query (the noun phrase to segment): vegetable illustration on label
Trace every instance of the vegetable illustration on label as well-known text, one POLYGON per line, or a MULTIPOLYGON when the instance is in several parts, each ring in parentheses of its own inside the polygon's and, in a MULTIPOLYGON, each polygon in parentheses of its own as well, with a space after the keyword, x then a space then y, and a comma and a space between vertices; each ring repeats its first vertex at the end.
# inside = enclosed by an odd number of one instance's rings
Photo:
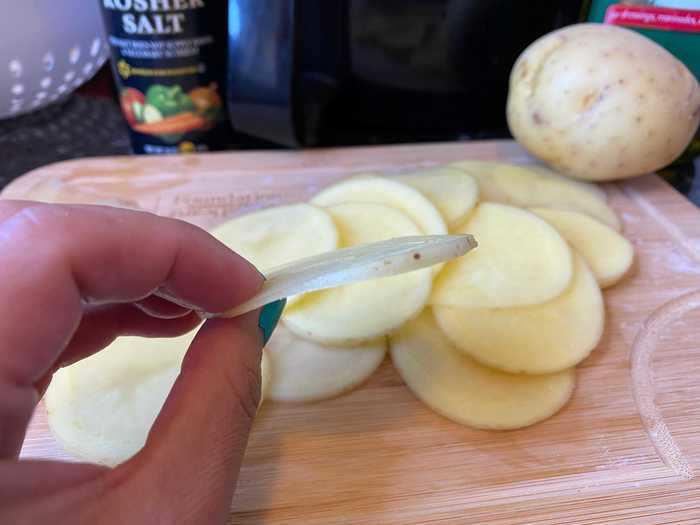
POLYGON ((112 52, 114 76, 119 90, 120 104, 125 120, 130 127, 133 149, 138 153, 179 153, 224 149, 230 141, 233 132, 227 118, 220 90, 225 80, 226 63, 227 3, 202 0, 102 0, 102 7, 112 52))
POLYGON ((179 85, 171 86, 167 86, 159 84, 155 84, 150 86, 146 93, 146 101, 158 110, 165 117, 171 116, 180 113, 193 110, 194 106, 190 97, 184 93, 179 85))
POLYGON ((132 88, 127 88, 123 90, 121 98, 121 105, 126 119, 132 129, 142 134, 160 136, 166 143, 179 139, 183 134, 199 130, 205 130, 211 128, 222 115, 221 100, 216 91, 216 85, 195 88, 189 93, 185 93, 179 85, 169 86, 158 84, 154 84, 149 87, 145 95, 139 91, 132 88))
POLYGON ((139 91, 132 88, 126 88, 122 90, 121 97, 121 108, 125 118, 131 127, 143 119, 143 111, 145 103, 145 96, 139 91))

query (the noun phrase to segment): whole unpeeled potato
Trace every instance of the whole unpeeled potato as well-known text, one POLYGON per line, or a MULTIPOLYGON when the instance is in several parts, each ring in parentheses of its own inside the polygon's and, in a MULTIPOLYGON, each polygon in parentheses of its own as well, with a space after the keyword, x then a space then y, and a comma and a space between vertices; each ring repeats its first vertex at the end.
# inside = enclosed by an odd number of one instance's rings
POLYGON ((655 42, 631 30, 600 24, 578 24, 550 33, 531 44, 517 60, 511 73, 507 112, 508 121, 513 137, 534 155, 560 171, 582 179, 605 180, 624 178, 651 172, 667 165, 678 157, 691 141, 700 120, 700 88, 697 80, 684 64, 655 42))

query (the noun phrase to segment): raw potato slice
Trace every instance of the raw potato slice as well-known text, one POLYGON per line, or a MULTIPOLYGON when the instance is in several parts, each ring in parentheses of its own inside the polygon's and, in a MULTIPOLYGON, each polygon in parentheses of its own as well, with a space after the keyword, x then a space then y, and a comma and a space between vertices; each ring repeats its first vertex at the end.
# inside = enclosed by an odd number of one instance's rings
POLYGON ((537 214, 556 228, 559 232, 570 244, 574 250, 583 256, 593 272, 600 286, 606 288, 616 284, 628 271, 634 261, 634 250, 632 244, 625 238, 611 228, 583 214, 571 211, 542 208, 533 208, 529 210, 537 214))
POLYGON ((594 186, 589 183, 577 181, 545 172, 542 168, 530 169, 525 167, 501 163, 474 161, 463 161, 451 165, 451 167, 462 169, 477 180, 482 200, 507 204, 522 207, 546 207, 567 209, 581 212, 599 220, 617 231, 621 231, 621 224, 616 214, 606 203, 594 186))
POLYGON ((538 305, 516 308, 490 309, 464 309, 449 307, 433 307, 436 322, 454 346, 484 365, 508 372, 538 374, 557 372, 574 366, 588 356, 600 341, 604 326, 604 305, 602 295, 594 276, 580 256, 576 256, 574 276, 570 288, 554 300, 538 305))
MULTIPOLYGON (((419 191, 401 182, 367 174, 346 180, 325 188, 310 201, 315 205, 327 207, 335 204, 350 203, 367 203, 378 204, 392 207, 406 214, 419 228, 421 233, 428 235, 446 234, 448 230, 445 222, 440 213, 430 200, 419 191)), ((439 264, 432 267, 432 272, 435 276, 442 268, 444 264, 439 264)))
POLYGON ((377 204, 395 208, 409 217, 419 227, 419 233, 428 235, 448 233, 445 222, 436 207, 422 194, 417 190, 405 184, 386 178, 370 176, 363 176, 346 180, 328 187, 321 191, 311 200, 312 204, 325 207, 346 203, 362 203, 377 204))
POLYGON ((468 308, 501 308, 531 305, 550 300, 559 295, 568 287, 572 277, 573 264, 571 252, 567 244, 553 227, 536 215, 525 210, 495 203, 480 203, 460 231, 474 235, 479 245, 465 256, 447 263, 435 282, 430 304, 468 308))
POLYGON ((323 209, 307 204, 295 204, 285 206, 269 208, 236 218, 221 225, 211 232, 219 240, 248 260, 263 272, 272 268, 306 257, 334 250, 338 247, 338 235, 332 219, 323 209))
POLYGON ((526 168, 545 177, 569 184, 573 184, 578 189, 587 191, 604 202, 607 202, 608 198, 607 193, 603 190, 601 186, 591 182, 586 182, 570 178, 547 167, 540 165, 530 165, 526 168))
POLYGON ((369 378, 382 362, 386 353, 386 343, 383 337, 356 347, 341 347, 325 346, 297 337, 281 323, 276 329, 266 348, 265 352, 270 361, 271 377, 267 398, 276 401, 306 402, 327 399, 348 391, 369 378))
MULTIPOLYGON (((408 273, 305 294, 301 300, 285 310, 284 318, 288 328, 301 337, 322 343, 341 345, 352 345, 382 336, 395 329, 422 310, 426 303, 430 293, 432 282, 430 267, 408 273)), ((391 207, 374 204, 346 203, 327 208, 337 227, 342 248, 396 237, 420 234, 418 228, 405 214, 391 207)))
POLYGON ((393 178, 418 190, 432 202, 442 215, 449 228, 455 226, 464 221, 477 202, 479 194, 478 186, 474 178, 460 170, 448 168, 433 168, 401 175, 393 178))
MULTIPOLYGON (((212 235, 249 261, 264 273, 271 269, 299 259, 335 250, 338 246, 338 234, 332 219, 323 209, 307 204, 295 204, 266 209, 236 218, 221 225, 212 231, 212 235)), ((288 304, 295 302, 300 296, 287 297, 288 304)))
POLYGON ((267 344, 265 350, 263 352, 261 358, 261 389, 260 404, 262 404, 265 400, 269 398, 270 387, 271 383, 271 378, 272 374, 270 361, 271 361, 267 351, 267 344))
MULTIPOLYGON (((182 360, 197 330, 175 338, 122 337, 97 354, 56 372, 46 392, 45 400, 50 428, 55 437, 69 453, 88 461, 111 466, 124 462, 137 453, 144 445, 148 434, 179 373, 182 360)), ((270 378, 268 357, 263 354, 261 363, 262 399, 269 391, 270 378)))
POLYGON ((479 429, 515 429, 525 427, 541 421, 551 416, 564 406, 572 394, 575 384, 575 372, 571 369, 553 374, 535 376, 507 374, 483 366, 453 347, 435 323, 430 311, 426 310, 420 317, 404 325, 390 340, 390 350, 393 363, 410 390, 432 410, 455 422, 479 429))
POLYGON ((196 331, 177 338, 152 339, 136 337, 121 337, 104 350, 71 366, 58 370, 47 391, 45 399, 49 424, 53 434, 69 453, 88 461, 113 466, 130 458, 142 448, 152 425, 179 373, 182 359, 196 331))
POLYGON ((222 313, 226 317, 234 317, 254 310, 272 302, 294 295, 328 289, 373 279, 398 275, 433 266, 463 256, 478 245, 472 235, 465 234, 398 237, 386 240, 344 248, 298 260, 271 271, 266 275, 266 279, 258 293, 237 306, 222 313))

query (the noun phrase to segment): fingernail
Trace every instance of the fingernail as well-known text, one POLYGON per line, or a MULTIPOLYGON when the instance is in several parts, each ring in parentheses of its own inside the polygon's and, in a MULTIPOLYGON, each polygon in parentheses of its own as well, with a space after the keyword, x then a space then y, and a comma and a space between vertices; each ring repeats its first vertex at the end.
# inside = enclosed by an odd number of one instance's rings
POLYGON ((263 336, 263 346, 268 342, 274 330, 277 325, 286 304, 286 299, 282 299, 268 304, 263 307, 260 313, 258 324, 263 336))

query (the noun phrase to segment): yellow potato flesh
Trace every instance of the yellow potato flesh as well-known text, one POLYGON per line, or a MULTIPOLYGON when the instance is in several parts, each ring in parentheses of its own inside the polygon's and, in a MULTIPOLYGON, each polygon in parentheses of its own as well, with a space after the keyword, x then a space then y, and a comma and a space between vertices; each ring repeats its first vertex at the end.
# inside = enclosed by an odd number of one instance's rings
POLYGON ((550 300, 559 295, 568 287, 572 277, 573 265, 571 251, 566 243, 554 228, 532 213, 521 209, 494 203, 481 203, 459 232, 473 234, 479 245, 467 255, 447 263, 436 279, 430 304, 468 308, 500 308, 531 305, 550 300))
MULTIPOLYGON (((248 260, 263 273, 276 267, 307 257, 335 250, 338 246, 338 234, 331 217, 322 208, 302 203, 271 208, 251 213, 231 220, 212 230, 211 234, 231 249, 248 260)), ((286 298, 289 305, 298 300, 300 295, 286 298)))
POLYGON ((555 227, 570 244, 574 250, 583 256, 594 274, 600 286, 605 289, 615 284, 629 271, 634 259, 634 250, 632 244, 621 235, 612 229, 585 215, 575 212, 542 208, 534 208, 530 210, 538 215, 555 227))
MULTIPOLYGON (((405 274, 377 279, 327 290, 305 294, 302 299, 285 310, 284 318, 288 328, 301 337, 325 344, 352 345, 386 335, 422 310, 428 299, 432 285, 431 270, 427 268, 405 274)), ((325 208, 332 217, 340 235, 341 248, 403 236, 420 235, 420 230, 405 214, 393 208, 375 204, 347 203, 325 208)))
POLYGON ((480 429, 515 429, 525 427, 546 419, 561 409, 571 396, 575 383, 575 375, 572 369, 552 374, 535 376, 508 374, 485 367, 455 348, 437 326, 430 311, 426 310, 420 317, 405 324, 390 340, 390 353, 394 365, 410 390, 432 410, 457 423, 480 429))
POLYGON ((482 364, 508 372, 538 374, 560 371, 574 366, 587 357, 600 341, 604 326, 604 305, 602 295, 594 277, 581 257, 576 256, 574 276, 570 287, 560 296, 546 303, 526 307, 494 309, 464 309, 449 307, 433 307, 436 321, 453 345, 482 364))
POLYGON ((572 188, 574 187, 578 190, 586 191, 603 202, 607 202, 608 198, 606 191, 599 185, 593 182, 587 182, 575 179, 573 179, 542 165, 528 165, 527 169, 558 183, 569 184, 572 188))
POLYGON ((271 367, 270 363, 271 359, 267 354, 267 349, 262 353, 261 360, 261 390, 260 405, 265 400, 269 398, 269 394, 271 381, 271 367))
POLYGON ((345 203, 363 203, 383 205, 397 209, 406 215, 418 226, 420 233, 427 235, 447 234, 447 228, 445 222, 437 209, 430 200, 417 190, 405 184, 386 178, 371 176, 364 176, 346 180, 328 187, 317 194, 311 201, 314 205, 327 207, 345 203))
POLYGON ((212 230, 212 235, 252 263, 263 272, 272 268, 303 258, 334 250, 338 247, 338 235, 331 217, 323 209, 307 204, 296 204, 266 209, 233 219, 212 230))
POLYGON ((444 168, 433 168, 405 174, 393 178, 418 190, 424 195, 436 206, 449 227, 460 225, 477 203, 479 192, 476 180, 459 169, 444 168))
MULTIPOLYGON (((399 181, 370 174, 357 176, 340 182, 323 189, 310 201, 316 205, 326 207, 346 203, 365 203, 389 206, 400 211, 410 218, 418 227, 421 233, 428 235, 444 234, 448 232, 447 226, 442 216, 434 204, 418 190, 399 181)), ((433 274, 437 274, 443 265, 439 264, 432 267, 433 274)))
POLYGON ((619 231, 621 227, 619 219, 613 210, 606 204, 605 199, 601 194, 602 190, 591 184, 566 178, 539 168, 530 168, 502 163, 475 161, 463 161, 450 165, 465 171, 477 180, 482 200, 507 204, 519 207, 547 207, 568 209, 584 213, 619 231))
POLYGON ((348 391, 366 380, 381 364, 386 353, 386 344, 384 338, 377 339, 355 347, 337 347, 319 344, 297 337, 281 323, 266 346, 265 353, 270 362, 270 382, 268 390, 268 398, 274 401, 306 402, 327 399, 348 391))
MULTIPOLYGON (((95 463, 114 466, 127 460, 141 450, 152 426, 179 374, 183 358, 198 330, 194 330, 187 334, 173 338, 121 337, 100 352, 56 372, 45 395, 49 427, 58 442, 75 457, 95 463)), ((261 364, 261 403, 270 389, 269 358, 263 353, 261 364)))
POLYGON ((154 339, 135 337, 121 337, 101 352, 58 371, 54 376, 45 396, 49 425, 53 434, 68 452, 84 460, 111 466, 121 463, 136 454, 144 445, 149 431, 179 373, 181 363, 189 344, 195 335, 194 331, 178 338, 154 339))

